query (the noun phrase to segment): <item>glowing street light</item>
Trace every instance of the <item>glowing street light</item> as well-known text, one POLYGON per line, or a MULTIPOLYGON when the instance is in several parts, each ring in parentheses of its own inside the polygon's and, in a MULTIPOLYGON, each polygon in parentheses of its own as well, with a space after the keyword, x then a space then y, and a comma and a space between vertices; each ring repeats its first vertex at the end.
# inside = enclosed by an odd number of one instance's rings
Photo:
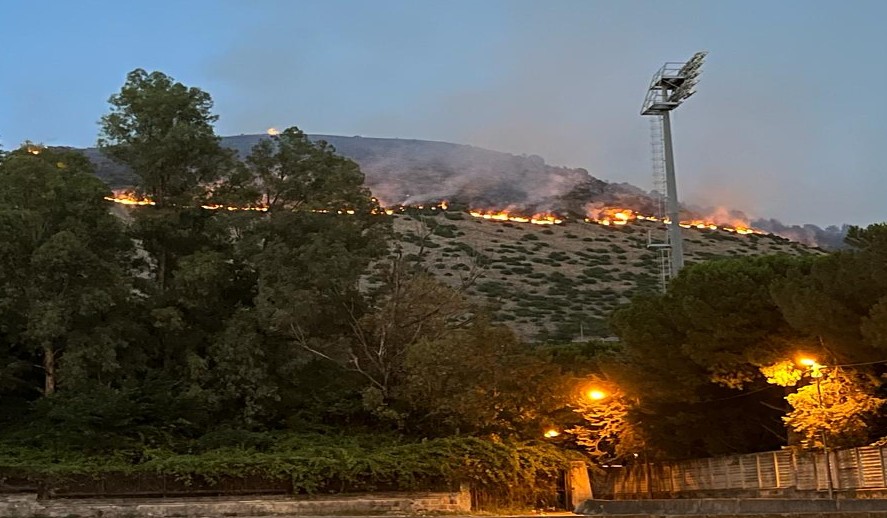
POLYGON ((601 400, 607 397, 606 393, 600 390, 592 389, 587 392, 588 398, 592 400, 601 400))
MULTIPOLYGON (((821 413, 824 408, 821 387, 821 380, 823 373, 824 366, 820 364, 814 359, 807 357, 799 359, 798 363, 803 366, 807 367, 810 377, 815 379, 817 394, 817 402, 821 413)), ((833 499, 833 484, 830 460, 830 456, 827 438, 827 432, 824 426, 820 432, 825 458, 827 481, 828 498, 833 499)))
MULTIPOLYGON (((646 482, 648 496, 651 500, 654 497, 652 485, 652 473, 647 450, 646 440, 644 438, 642 443, 646 482)), ((599 401, 609 397, 608 393, 599 389, 591 389, 586 392, 587 399, 594 401, 599 401)), ((640 398, 635 397, 634 401, 639 408, 640 404, 640 398)), ((639 455, 635 454, 635 458, 639 455)))

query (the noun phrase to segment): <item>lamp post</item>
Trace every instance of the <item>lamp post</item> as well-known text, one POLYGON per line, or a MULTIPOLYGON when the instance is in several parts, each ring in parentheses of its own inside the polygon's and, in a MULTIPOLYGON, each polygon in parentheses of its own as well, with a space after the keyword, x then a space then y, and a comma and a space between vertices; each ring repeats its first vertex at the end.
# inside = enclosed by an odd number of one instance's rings
MULTIPOLYGON (((652 485, 652 472, 646 443, 646 439, 642 437, 642 452, 644 460, 644 469, 648 498, 653 500, 654 496, 652 485)), ((595 401, 599 401, 607 397, 610 394, 598 389, 591 389, 585 394, 589 399, 595 401)), ((636 397, 634 400, 636 406, 640 407, 640 398, 636 397)))
MULTIPOLYGON (((822 415, 824 408, 821 387, 821 380, 823 373, 824 366, 812 359, 808 358, 800 359, 800 364, 808 368, 809 374, 815 381, 817 396, 817 402, 822 415)), ((827 438, 827 430, 824 424, 820 430, 820 435, 823 446, 825 458, 827 485, 828 498, 833 500, 834 496, 832 473, 830 461, 830 455, 827 438)))

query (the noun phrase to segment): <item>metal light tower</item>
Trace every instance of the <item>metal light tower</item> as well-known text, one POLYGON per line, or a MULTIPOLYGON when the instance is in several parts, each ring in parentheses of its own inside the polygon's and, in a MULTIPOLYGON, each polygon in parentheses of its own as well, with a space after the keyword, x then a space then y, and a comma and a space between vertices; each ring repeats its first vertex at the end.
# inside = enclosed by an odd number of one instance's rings
POLYGON ((641 114, 659 117, 661 121, 665 168, 667 197, 668 225, 668 233, 671 261, 671 274, 676 275, 683 266, 683 251, 681 233, 679 222, 679 205, 675 175, 670 119, 670 111, 681 105, 683 101, 693 95, 701 73, 701 67, 708 52, 697 52, 691 59, 684 63, 668 62, 653 76, 645 98, 641 114))

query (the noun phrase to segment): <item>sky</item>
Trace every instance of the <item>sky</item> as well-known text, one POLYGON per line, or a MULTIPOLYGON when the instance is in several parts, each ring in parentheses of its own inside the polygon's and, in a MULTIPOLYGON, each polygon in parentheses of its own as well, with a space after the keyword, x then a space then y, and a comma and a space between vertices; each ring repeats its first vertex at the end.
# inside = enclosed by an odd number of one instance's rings
POLYGON ((462 143, 519 154, 538 154, 551 164, 585 168, 596 177, 652 189, 650 121, 638 113, 651 76, 666 61, 684 61, 701 49, 709 51, 699 89, 672 117, 679 195, 683 202, 740 209, 756 217, 775 217, 786 223, 865 224, 887 220, 887 171, 882 150, 887 144, 887 104, 879 102, 887 79, 887 33, 883 31, 887 2, 859 0, 549 1, 500 0, 304 1, 243 0, 19 1, 3 1, 0 22, 0 143, 7 150, 26 140, 51 145, 92 146, 98 137, 98 122, 131 69, 159 70, 188 85, 200 87, 213 95, 219 135, 263 132, 267 128, 297 126, 310 133, 427 139, 462 143))

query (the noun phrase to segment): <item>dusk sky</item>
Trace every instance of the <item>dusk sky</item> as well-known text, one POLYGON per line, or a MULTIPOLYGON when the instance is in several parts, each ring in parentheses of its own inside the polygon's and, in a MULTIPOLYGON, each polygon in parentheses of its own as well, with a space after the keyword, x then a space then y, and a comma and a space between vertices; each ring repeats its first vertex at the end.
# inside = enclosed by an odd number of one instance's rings
POLYGON ((650 122, 638 113, 651 75, 666 61, 685 60, 698 50, 710 51, 698 91, 673 117, 678 180, 681 199, 697 204, 737 208, 759 217, 776 217, 787 223, 864 224, 887 220, 887 103, 881 102, 881 87, 887 84, 886 1, 631 1, 269 1, 80 1, 4 1, 0 22, 0 143, 7 150, 27 139, 49 145, 92 146, 96 141, 99 117, 108 111, 107 101, 132 69, 160 70, 189 85, 201 87, 214 97, 220 135, 263 132, 266 128, 296 125, 310 133, 444 140, 515 153, 538 154, 551 164, 587 168, 595 177, 651 188, 650 122))

